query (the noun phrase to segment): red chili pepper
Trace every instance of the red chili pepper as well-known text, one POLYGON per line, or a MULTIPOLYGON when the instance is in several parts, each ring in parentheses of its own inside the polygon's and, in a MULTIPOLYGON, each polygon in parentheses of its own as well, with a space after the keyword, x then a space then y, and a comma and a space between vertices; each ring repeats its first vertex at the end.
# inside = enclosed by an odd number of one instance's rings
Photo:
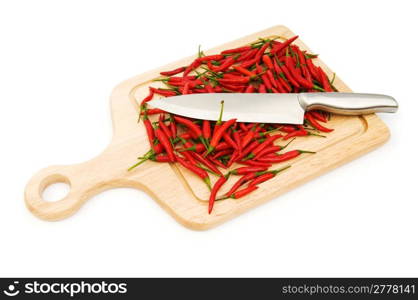
POLYGON ((154 156, 151 158, 149 158, 153 161, 160 162, 171 162, 171 160, 168 156, 167 154, 161 154, 154 156))
POLYGON ((214 89, 216 93, 220 93, 224 92, 223 88, 221 86, 217 85, 218 86, 214 86, 214 89))
POLYGON ((195 135, 199 138, 203 137, 202 136, 202 132, 198 125, 197 125, 190 120, 179 116, 174 116, 175 121, 185 126, 195 133, 195 135))
POLYGON ((186 146, 188 147, 180 150, 179 150, 180 152, 185 151, 190 151, 200 153, 204 152, 206 149, 205 145, 204 145, 200 143, 196 144, 194 144, 190 146, 186 146))
POLYGON ((299 37, 297 36, 295 36, 291 38, 282 43, 277 45, 278 46, 273 47, 273 48, 270 52, 271 54, 275 54, 286 48, 288 46, 295 40, 299 37))
POLYGON ((236 122, 236 119, 231 119, 221 125, 214 133, 212 138, 207 152, 206 155, 212 152, 218 144, 225 131, 236 122))
POLYGON ((239 62, 248 60, 254 57, 258 51, 258 48, 253 48, 255 49, 245 51, 241 53, 240 57, 237 58, 236 61, 239 62))
POLYGON ((257 76, 254 72, 247 70, 249 69, 244 68, 241 66, 234 66, 234 69, 245 75, 250 76, 248 77, 253 78, 257 77, 257 76))
POLYGON ((260 84, 259 89, 258 87, 258 92, 261 93, 267 93, 266 86, 264 84, 260 84))
POLYGON ((241 47, 232 49, 225 50, 220 53, 222 54, 226 54, 239 53, 249 50, 253 49, 252 48, 251 46, 245 46, 241 47))
MULTIPOLYGON (((228 57, 219 67, 213 67, 213 71, 218 72, 219 72, 223 71, 231 66, 235 63, 235 58, 231 56, 232 57, 228 57)), ((209 63, 208 64, 209 66, 209 63)))
POLYGON ((236 78, 232 79, 218 79, 218 83, 219 82, 223 84, 245 84, 249 82, 250 81, 250 77, 247 76, 247 77, 236 78))
POLYGON ((333 90, 330 85, 327 75, 325 73, 322 69, 319 65, 317 69, 319 74, 320 80, 320 81, 323 87, 326 92, 332 92, 333 90))
POLYGON ((269 55, 263 55, 262 59, 265 64, 270 70, 274 70, 274 68, 273 63, 269 55))
POLYGON ((258 186, 250 186, 242 190, 236 192, 231 195, 230 197, 234 199, 238 199, 247 195, 257 189, 258 189, 258 186))
POLYGON ((234 151, 231 156, 226 165, 228 168, 231 167, 234 162, 235 162, 239 155, 240 154, 239 150, 234 150, 234 151))
POLYGON ((216 198, 216 196, 221 187, 224 185, 228 178, 228 176, 221 176, 216 182, 212 188, 209 200, 208 213, 211 214, 216 198))
POLYGON ((244 161, 238 161, 239 165, 240 164, 251 166, 256 166, 268 168, 272 166, 270 163, 265 163, 257 161, 251 160, 248 160, 244 161))
POLYGON ((231 92, 238 92, 238 93, 243 91, 244 89, 245 91, 245 85, 234 85, 223 83, 221 83, 222 87, 223 87, 227 90, 231 92))
POLYGON ((267 154, 277 152, 281 150, 281 146, 269 146, 262 150, 256 155, 254 159, 259 159, 257 158, 262 157, 267 154))
POLYGON ((250 182, 249 185, 250 186, 254 186, 266 181, 270 179, 275 177, 278 173, 283 171, 291 167, 290 165, 289 165, 285 167, 277 170, 267 171, 263 174, 261 174, 250 182))
POLYGON ((191 152, 192 156, 198 161, 204 165, 210 170, 215 173, 219 175, 223 175, 222 174, 219 170, 212 162, 205 158, 203 156, 196 152, 191 152))
POLYGON ((267 89, 267 91, 271 91, 272 89, 272 85, 267 75, 268 74, 262 74, 261 77, 264 84, 267 89))
POLYGON ((214 155, 213 156, 214 159, 216 159, 223 156, 231 154, 234 150, 232 149, 226 149, 228 150, 223 150, 218 152, 214 155))
POLYGON ((244 149, 240 157, 241 158, 246 156, 260 144, 266 140, 265 138, 261 138, 263 139, 256 140, 254 141, 246 147, 244 149))
POLYGON ((147 117, 143 122, 145 127, 148 139, 151 147, 154 145, 154 138, 155 140, 154 130, 150 121, 147 117))
POLYGON ((143 106, 144 104, 152 99, 154 95, 154 93, 150 88, 149 93, 143 100, 142 100, 140 105, 143 106))
POLYGON ((253 93, 255 89, 253 85, 251 84, 249 84, 245 90, 244 92, 247 93, 253 93))
POLYGON ((287 81, 283 78, 280 76, 278 76, 278 80, 283 87, 286 92, 289 93, 290 93, 292 89, 291 88, 287 81))
POLYGON ((178 94, 175 91, 169 90, 155 89, 157 88, 150 87, 151 90, 155 93, 166 97, 175 96, 178 94))
POLYGON ((243 77, 243 75, 237 72, 233 71, 228 71, 228 73, 223 73, 218 76, 223 76, 221 77, 219 78, 228 79, 242 79, 243 77))
POLYGON ((256 57, 255 58, 245 61, 240 64, 241 67, 246 68, 250 67, 255 64, 255 63, 259 61, 259 59, 260 58, 256 57))
POLYGON ((219 151, 231 148, 231 147, 228 143, 224 142, 220 142, 215 148, 216 151, 219 151))
POLYGON ((196 165, 196 161, 192 155, 190 154, 192 153, 190 153, 186 151, 187 152, 182 152, 182 154, 191 164, 196 165))
POLYGON ((309 135, 307 131, 305 130, 297 130, 295 131, 294 131, 290 133, 289 133, 283 137, 283 140, 286 140, 290 138, 301 136, 307 136, 309 135))
POLYGON ((215 90, 214 89, 209 82, 205 82, 205 86, 208 93, 215 93, 215 90))
POLYGON ((197 59, 201 62, 212 61, 218 61, 224 58, 225 56, 221 54, 216 54, 218 55, 214 55, 204 56, 197 59))
POLYGON ((252 166, 248 167, 241 167, 230 171, 230 174, 237 175, 244 175, 253 172, 261 172, 267 170, 267 168, 265 167, 255 166, 252 166))
POLYGON ((268 78, 272 85, 276 88, 278 88, 278 86, 273 74, 271 70, 267 70, 266 73, 268 77, 268 78))
POLYGON ((186 132, 179 135, 179 138, 187 140, 190 139, 194 138, 190 132, 191 131, 187 132, 186 132))
POLYGON ((209 121, 208 120, 204 120, 203 122, 202 129, 203 139, 204 137, 205 141, 208 141, 211 135, 211 126, 209 121))
POLYGON ((246 157, 250 159, 255 157, 260 152, 265 148, 271 144, 275 142, 274 141, 282 137, 283 136, 279 134, 277 135, 269 136, 264 142, 259 145, 253 150, 250 153, 250 154, 246 157))
POLYGON ((270 157, 260 158, 258 161, 270 163, 278 163, 286 161, 297 157, 298 156, 303 153, 315 153, 315 152, 300 150, 293 150, 282 154, 278 155, 275 157, 270 157))
POLYGON ((178 74, 182 72, 187 68, 184 67, 180 67, 176 69, 170 71, 160 72, 161 75, 166 76, 172 76, 178 74))
POLYGON ((222 136, 223 139, 232 147, 237 150, 239 149, 237 144, 231 137, 228 132, 224 132, 222 136))
POLYGON ((278 77, 278 79, 284 88, 287 92, 291 92, 291 88, 290 86, 285 79, 286 78, 285 75, 284 70, 282 70, 279 64, 277 59, 274 59, 273 61, 274 69, 278 77))
POLYGON ((312 126, 320 131, 325 132, 331 132, 335 129, 330 129, 325 127, 318 123, 315 119, 310 113, 306 113, 305 116, 305 118, 312 126))
POLYGON ((184 167, 188 169, 192 172, 199 176, 201 178, 202 178, 206 185, 211 189, 210 180, 207 172, 204 170, 188 162, 179 156, 176 156, 177 161, 184 167))
POLYGON ((264 54, 265 50, 270 46, 270 42, 266 42, 259 50, 256 55, 256 61, 257 63, 260 62, 261 59, 264 54))
MULTIPOLYGON (((242 144, 242 148, 245 148, 254 137, 255 135, 255 130, 252 130, 248 131, 248 129, 246 134, 243 138, 241 144, 242 144)), ((255 129, 255 127, 252 128, 255 129)), ((242 124, 241 122, 240 124, 242 124)))
POLYGON ((226 166, 219 161, 220 160, 215 159, 212 157, 208 157, 208 159, 216 165, 222 168, 226 169, 226 166))
POLYGON ((164 120, 164 114, 161 114, 158 122, 159 127, 160 127, 168 138, 172 138, 171 132, 169 128, 165 125, 164 120))
POLYGON ((174 119, 170 113, 169 117, 170 119, 170 125, 171 137, 174 138, 177 136, 177 127, 175 122, 174 119))
POLYGON ((189 88, 190 82, 186 82, 183 88, 182 89, 182 94, 184 95, 189 94, 189 88))
POLYGON ((307 59, 306 62, 306 64, 310 73, 316 80, 320 81, 321 79, 317 71, 317 70, 312 61, 312 59, 307 59))
POLYGON ((190 92, 190 94, 195 93, 208 93, 208 92, 205 87, 204 88, 200 88, 192 89, 190 92))
POLYGON ((297 130, 294 126, 290 125, 283 125, 285 126, 281 126, 279 129, 279 130, 284 132, 289 133, 293 132, 297 130))
MULTIPOLYGON (((157 108, 153 108, 155 109, 148 109, 147 111, 147 115, 153 115, 157 114, 166 113, 165 111, 157 108)), ((141 115, 144 115, 144 112, 141 112, 141 115)))
POLYGON ((249 186, 252 186, 257 185, 270 179, 276 176, 272 173, 266 173, 264 174, 259 176, 253 180, 249 183, 249 186))
POLYGON ((176 158, 171 144, 168 137, 167 136, 161 128, 157 128, 155 131, 155 135, 166 151, 169 157, 172 161, 173 162, 175 162, 176 158))
POLYGON ((322 122, 327 123, 328 121, 326 117, 321 113, 317 111, 310 111, 309 113, 317 120, 322 122))
POLYGON ((237 150, 240 152, 242 151, 241 138, 239 132, 237 130, 233 130, 232 134, 233 138, 233 139, 235 142, 237 146, 237 150))
POLYGON ((225 197, 229 198, 234 192, 246 182, 253 179, 257 176, 255 172, 251 172, 253 173, 249 173, 243 176, 237 181, 235 183, 231 188, 225 195, 225 197))
POLYGON ((185 69, 183 73, 183 77, 187 76, 189 73, 200 66, 202 62, 197 58, 198 59, 196 59, 185 69))
POLYGON ((249 130, 247 126, 243 123, 238 123, 241 129, 246 132, 247 131, 249 130))

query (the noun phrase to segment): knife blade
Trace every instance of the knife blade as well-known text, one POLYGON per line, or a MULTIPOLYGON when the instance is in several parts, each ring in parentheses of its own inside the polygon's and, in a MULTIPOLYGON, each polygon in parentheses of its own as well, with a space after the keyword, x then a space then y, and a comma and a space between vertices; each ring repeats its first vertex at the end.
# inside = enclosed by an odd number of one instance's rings
POLYGON ((153 100, 148 103, 152 106, 171 113, 197 119, 217 120, 220 112, 220 103, 224 100, 224 107, 223 120, 236 118, 238 122, 273 123, 298 124, 303 124, 305 111, 315 109, 319 109, 336 113, 350 115, 357 115, 378 112, 396 112, 398 105, 395 99, 391 96, 375 94, 335 93, 303 93, 277 94, 215 93, 205 94, 195 94, 183 95, 153 100))

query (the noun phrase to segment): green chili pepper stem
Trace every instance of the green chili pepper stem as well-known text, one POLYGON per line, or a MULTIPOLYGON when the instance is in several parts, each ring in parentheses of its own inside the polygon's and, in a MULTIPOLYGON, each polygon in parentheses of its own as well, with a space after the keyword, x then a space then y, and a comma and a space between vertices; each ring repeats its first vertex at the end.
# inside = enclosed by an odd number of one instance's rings
POLYGON ((318 54, 315 54, 305 53, 305 57, 308 59, 311 59, 319 57, 318 56, 318 54))
POLYGON ((210 191, 211 190, 212 190, 210 179, 209 177, 204 177, 206 178, 203 178, 204 183, 206 184, 210 191))
POLYGON ((207 143, 206 139, 201 136, 200 135, 199 139, 203 145, 204 145, 207 150, 209 146, 207 143))
POLYGON ((324 92, 326 91, 322 88, 314 84, 313 87, 313 89, 318 90, 322 92, 324 92))
POLYGON ((164 82, 165 81, 169 81, 170 78, 168 77, 166 78, 161 78, 153 79, 152 81, 156 82, 163 81, 164 82))
POLYGON ((143 163, 149 159, 147 158, 145 159, 144 159, 130 167, 129 169, 128 167, 128 171, 131 171, 132 170, 143 163))
POLYGON ((318 136, 319 137, 326 138, 326 136, 318 134, 312 133, 313 132, 308 132, 309 135, 318 136))
POLYGON ((201 68, 210 73, 216 77, 221 78, 223 78, 223 75, 213 71, 206 67, 201 67, 201 68))
POLYGON ((336 73, 334 71, 332 79, 330 83, 332 85, 333 84, 336 77, 336 73))
POLYGON ((147 120, 148 119, 147 110, 147 105, 145 104, 143 105, 141 105, 140 108, 139 116, 137 122, 138 123, 140 122, 142 114, 143 112, 143 120, 147 120))
POLYGON ((279 169, 273 170, 262 171, 260 172, 256 172, 256 176, 259 176, 264 174, 271 173, 276 174, 281 172, 291 167, 291 165, 288 165, 284 167, 279 169))
POLYGON ((209 146, 209 147, 206 152, 205 152, 203 156, 205 157, 211 153, 211 152, 216 148, 210 145, 209 146))
POLYGON ((280 151, 281 151, 286 148, 289 144, 293 142, 296 138, 294 138, 290 140, 285 146, 280 149, 280 151))
POLYGON ((143 163, 149 159, 154 155, 154 151, 151 149, 143 156, 142 160, 128 168, 128 171, 130 171, 143 163))
POLYGON ((220 104, 221 104, 221 108, 219 117, 216 123, 216 125, 220 125, 222 124, 222 120, 224 108, 224 100, 222 100, 220 104))
POLYGON ((204 56, 203 50, 202 52, 201 49, 201 45, 198 45, 198 56, 199 58, 203 56, 204 56))
POLYGON ((307 153, 314 154, 317 152, 302 150, 297 150, 298 152, 302 154, 303 153, 307 153))
POLYGON ((197 166, 202 169, 213 175, 214 175, 218 177, 222 176, 205 167, 201 164, 198 164, 197 166))

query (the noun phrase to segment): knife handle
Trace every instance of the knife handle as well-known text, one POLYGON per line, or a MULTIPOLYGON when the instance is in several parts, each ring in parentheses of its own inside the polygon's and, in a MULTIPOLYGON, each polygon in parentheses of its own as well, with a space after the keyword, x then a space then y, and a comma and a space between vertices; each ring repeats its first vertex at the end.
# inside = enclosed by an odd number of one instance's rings
POLYGON ((386 113, 393 113, 397 111, 398 107, 398 103, 393 97, 385 95, 375 94, 347 93, 342 93, 336 92, 334 93, 303 93, 299 94, 299 101, 301 106, 307 111, 317 109, 339 114, 348 115, 358 115, 383 112, 386 113))

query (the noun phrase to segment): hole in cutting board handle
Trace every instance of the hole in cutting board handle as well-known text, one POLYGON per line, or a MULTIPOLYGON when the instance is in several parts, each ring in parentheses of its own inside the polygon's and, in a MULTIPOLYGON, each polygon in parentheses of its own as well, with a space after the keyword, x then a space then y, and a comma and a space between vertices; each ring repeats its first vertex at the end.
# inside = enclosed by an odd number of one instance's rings
POLYGON ((70 191, 70 187, 69 183, 62 181, 57 181, 59 182, 52 183, 45 187, 44 191, 42 193, 42 199, 47 202, 55 202, 63 199, 68 195, 70 191))
POLYGON ((56 202, 62 200, 67 197, 70 192, 71 186, 69 179, 65 176, 58 174, 49 175, 49 176, 42 180, 40 187, 40 195, 43 201, 49 202, 51 203, 56 202))

